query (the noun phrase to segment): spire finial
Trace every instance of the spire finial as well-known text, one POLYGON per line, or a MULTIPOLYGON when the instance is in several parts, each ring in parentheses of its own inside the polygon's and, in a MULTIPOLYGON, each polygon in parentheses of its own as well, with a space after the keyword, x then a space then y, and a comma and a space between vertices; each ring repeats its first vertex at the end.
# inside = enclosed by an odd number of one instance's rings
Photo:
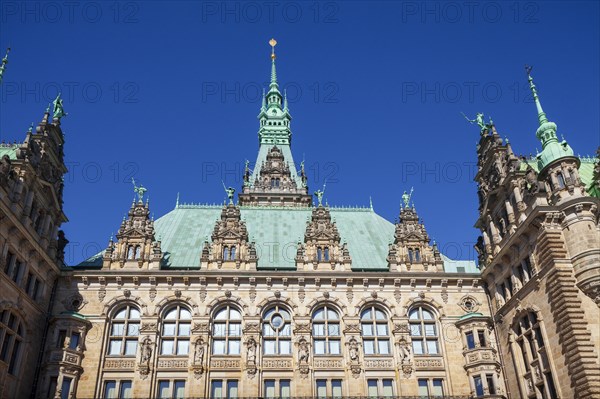
POLYGON ((544 123, 548 122, 546 115, 542 108, 540 100, 534 83, 531 74, 532 66, 525 65, 525 69, 527 74, 530 87, 538 113, 538 118, 540 126, 544 123))
POLYGON ((176 203, 175 208, 178 208, 179 206, 179 202, 180 194, 178 191, 176 199, 176 203))
POLYGON ((8 63, 8 55, 10 51, 10 47, 8 47, 6 51, 6 55, 2 59, 0 65, 0 84, 2 81, 3 74, 6 68, 6 64, 8 63))
POLYGON ((33 130, 33 124, 34 126, 33 121, 30 125, 29 130, 28 128, 28 133, 31 134, 33 130))
POLYGON ((277 41, 273 38, 269 41, 269 44, 272 48, 271 60, 275 60, 276 57, 275 52, 274 50, 276 45, 277 45, 277 41))
POLYGON ((284 89, 284 110, 288 110, 288 106, 287 91, 288 90, 284 89))

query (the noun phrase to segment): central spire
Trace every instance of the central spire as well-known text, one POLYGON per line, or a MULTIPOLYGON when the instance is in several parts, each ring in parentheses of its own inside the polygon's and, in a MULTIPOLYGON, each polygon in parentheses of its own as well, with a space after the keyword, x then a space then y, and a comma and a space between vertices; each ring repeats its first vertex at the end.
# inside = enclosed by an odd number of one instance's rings
POLYGON ((538 165, 540 171, 548 165, 556 160, 566 156, 574 156, 573 151, 564 139, 559 143, 557 136, 557 125, 553 122, 549 121, 542 107, 538 93, 531 74, 532 67, 526 65, 525 67, 528 78, 529 84, 534 100, 537 109, 539 126, 536 132, 536 136, 540 141, 542 145, 542 152, 537 155, 538 165))

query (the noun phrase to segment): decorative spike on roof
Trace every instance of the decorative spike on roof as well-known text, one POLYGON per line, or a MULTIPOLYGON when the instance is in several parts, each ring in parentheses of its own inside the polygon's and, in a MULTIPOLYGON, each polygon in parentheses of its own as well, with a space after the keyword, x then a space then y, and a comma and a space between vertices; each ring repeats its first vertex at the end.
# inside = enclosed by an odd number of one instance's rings
POLYGON ((537 109, 539 126, 535 134, 542 144, 542 152, 537 154, 538 167, 541 172, 549 164, 563 157, 574 157, 574 153, 572 149, 564 139, 559 143, 556 133, 557 131, 557 125, 553 122, 549 121, 542 107, 538 93, 531 74, 532 67, 526 65, 525 67, 528 78, 529 84, 537 109))
POLYGON ((10 47, 8 47, 6 53, 6 54, 2 60, 1 59, 0 68, 0 84, 2 81, 3 75, 6 68, 6 66, 8 62, 8 55, 10 51, 10 47))

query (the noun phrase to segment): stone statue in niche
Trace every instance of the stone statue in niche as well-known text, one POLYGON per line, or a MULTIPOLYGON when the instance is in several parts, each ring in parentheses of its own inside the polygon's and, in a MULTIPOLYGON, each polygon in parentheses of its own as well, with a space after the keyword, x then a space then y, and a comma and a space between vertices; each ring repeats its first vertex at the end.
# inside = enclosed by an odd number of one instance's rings
POLYGON ((202 337, 200 337, 195 340, 194 347, 194 364, 200 364, 200 366, 203 362, 204 352, 205 349, 204 346, 204 342, 202 337))
POLYGON ((152 355, 152 349, 153 343, 150 337, 146 336, 142 342, 141 349, 141 364, 145 365, 149 365, 150 360, 152 355))
POLYGON ((349 342, 349 356, 352 361, 357 361, 359 360, 359 356, 358 341, 353 337, 352 337, 349 342))

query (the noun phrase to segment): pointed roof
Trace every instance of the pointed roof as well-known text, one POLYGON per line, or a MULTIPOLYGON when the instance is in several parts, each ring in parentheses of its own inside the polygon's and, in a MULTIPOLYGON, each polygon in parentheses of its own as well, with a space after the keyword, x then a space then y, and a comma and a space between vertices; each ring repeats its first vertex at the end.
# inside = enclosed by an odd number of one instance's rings
POLYGON ((547 166, 557 160, 566 157, 574 157, 574 153, 572 149, 564 139, 559 143, 557 136, 557 125, 553 122, 549 121, 543 109, 535 86, 531 74, 532 67, 526 66, 526 70, 530 87, 538 113, 538 118, 539 126, 536 132, 536 136, 542 144, 542 152, 537 155, 538 168, 541 172, 547 166))

